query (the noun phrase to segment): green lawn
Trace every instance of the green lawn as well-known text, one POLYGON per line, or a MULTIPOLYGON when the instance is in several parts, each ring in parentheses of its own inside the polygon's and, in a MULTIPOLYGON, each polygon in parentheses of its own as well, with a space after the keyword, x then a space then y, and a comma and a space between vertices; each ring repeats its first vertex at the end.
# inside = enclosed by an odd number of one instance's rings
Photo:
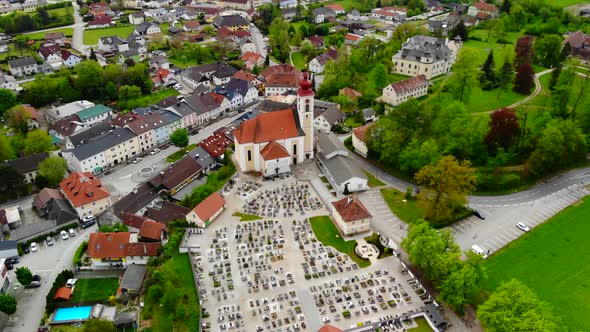
POLYGON ((347 12, 348 12, 355 8, 359 9, 359 1, 357 0, 334 0, 336 1, 331 1, 325 4, 334 4, 334 3, 342 5, 347 12))
POLYGON ((25 36, 29 38, 30 39, 36 40, 40 40, 44 38, 45 34, 49 33, 53 33, 62 32, 67 37, 71 37, 73 34, 73 28, 57 28, 59 29, 48 30, 50 31, 38 32, 34 32, 25 34, 25 36))
POLYGON ((298 69, 302 70, 306 68, 307 66, 304 55, 300 52, 293 52, 292 55, 293 65, 298 69))
POLYGON ((136 28, 132 25, 124 25, 108 28, 96 29, 84 30, 84 44, 89 45, 94 45, 98 44, 99 37, 102 37, 116 35, 124 39, 126 39, 130 33, 136 28))
POLYGON ((383 182, 367 171, 363 169, 363 173, 368 177, 368 183, 369 187, 374 187, 386 185, 383 182))
POLYGON ((161 90, 147 95, 143 95, 138 98, 126 101, 119 101, 117 104, 118 107, 123 110, 129 110, 140 107, 147 107, 145 106, 156 104, 163 99, 167 98, 167 97, 179 94, 177 90, 171 88, 169 89, 161 90))
POLYGON ((310 223, 313 231, 317 239, 325 246, 331 246, 342 253, 346 254, 362 268, 370 266, 370 261, 359 258, 354 251, 357 241, 353 240, 349 241, 344 241, 340 235, 338 230, 329 216, 319 216, 310 218, 310 223))
POLYGON ((263 218, 257 215, 246 214, 238 212, 236 212, 231 215, 240 218, 240 221, 253 221, 258 220, 263 218))
POLYGON ((72 302, 81 301, 103 301, 108 300, 110 296, 114 296, 118 288, 119 284, 118 278, 95 278, 91 279, 79 279, 76 284, 74 290, 71 300, 72 302))
POLYGON ((380 190, 384 199, 387 203, 392 212, 402 220, 407 223, 411 223, 419 219, 423 219, 425 215, 425 211, 418 205, 417 200, 413 198, 404 202, 405 199, 404 194, 397 190, 392 188, 384 188, 380 190))
MULTIPOLYGON (((472 89, 467 108, 470 113, 487 112, 511 105, 520 100, 526 97, 526 96, 513 91, 511 86, 499 94, 499 89, 487 90, 482 90, 479 86, 475 85, 472 89)), ((439 91, 434 93, 426 99, 443 105, 452 101, 453 99, 450 92, 439 91)))
POLYGON ((485 264, 488 274, 486 285, 489 290, 495 289, 501 282, 516 278, 535 291, 539 298, 551 304, 555 313, 561 315, 565 323, 571 331, 590 330, 590 324, 587 319, 590 311, 590 288, 588 282, 588 275, 590 275, 590 247, 588 243, 590 207, 590 197, 586 196, 581 205, 569 207, 557 215, 510 244, 490 257, 485 264))
POLYGON ((188 254, 177 254, 161 266, 158 270, 164 278, 155 285, 150 287, 145 298, 145 307, 142 313, 142 318, 147 319, 151 319, 151 331, 173 331, 182 332, 197 331, 199 324, 199 312, 201 310, 195 286, 191 263, 188 254), (154 292, 161 296, 151 296, 150 291, 154 292), (158 292, 152 291, 154 287, 159 288, 158 292))
POLYGON ((431 332, 433 331, 429 324, 428 323, 425 318, 421 317, 419 317, 415 319, 415 321, 418 325, 418 327, 410 329, 407 330, 410 332, 431 332))
POLYGON ((170 163, 172 163, 180 159, 197 146, 195 145, 197 144, 191 144, 189 145, 183 149, 179 150, 178 151, 171 154, 166 157, 166 161, 170 163))
POLYGON ((73 15, 74 10, 72 6, 65 6, 67 7, 52 9, 48 10, 48 12, 50 16, 54 16, 63 17, 68 16, 72 17, 73 15))

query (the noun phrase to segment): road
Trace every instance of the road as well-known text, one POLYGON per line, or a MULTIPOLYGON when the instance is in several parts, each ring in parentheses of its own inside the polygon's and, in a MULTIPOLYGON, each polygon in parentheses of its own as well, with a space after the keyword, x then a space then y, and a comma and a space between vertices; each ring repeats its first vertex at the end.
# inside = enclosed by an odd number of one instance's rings
POLYGON ((252 38, 257 50, 257 53, 261 54, 265 59, 267 55, 267 50, 263 35, 257 27, 251 24, 250 31, 252 38))
POLYGON ((511 105, 508 106, 508 108, 515 108, 519 106, 528 102, 539 94, 542 90, 542 86, 539 80, 539 77, 549 73, 553 71, 554 69, 555 68, 551 68, 535 74, 534 77, 535 88, 533 92, 528 96, 511 105))
POLYGON ((79 13, 80 8, 76 1, 72 1, 72 5, 74 9, 74 25, 72 26, 74 29, 72 39, 72 47, 81 53, 88 56, 89 54, 85 48, 83 41, 84 28, 85 24, 82 18, 79 13))

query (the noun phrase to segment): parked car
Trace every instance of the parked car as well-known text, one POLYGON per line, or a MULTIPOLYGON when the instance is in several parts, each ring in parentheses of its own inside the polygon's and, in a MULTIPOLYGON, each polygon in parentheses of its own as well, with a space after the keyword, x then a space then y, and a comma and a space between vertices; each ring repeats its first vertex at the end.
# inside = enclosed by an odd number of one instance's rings
POLYGON ((36 242, 32 242, 30 245, 30 248, 31 252, 37 252, 39 248, 37 243, 36 242))
POLYGON ((23 253, 26 254, 30 253, 30 247, 28 246, 23 246, 23 253))
POLYGON ((516 227, 521 230, 525 232, 528 232, 530 229, 527 225, 522 222, 520 222, 516 224, 516 227))
POLYGON ((95 217, 92 215, 88 215, 81 219, 80 225, 83 229, 91 226, 96 223, 96 217, 95 217))
POLYGON ((134 158, 131 162, 131 163, 136 164, 142 161, 142 158, 140 157, 136 157, 138 158, 134 158))
POLYGON ((41 286, 41 277, 38 275, 34 275, 30 284, 25 287, 28 288, 37 288, 41 286))
POLYGON ((77 282, 77 279, 73 278, 74 279, 68 279, 66 283, 66 287, 73 288, 77 282))
POLYGON ((6 265, 7 270, 12 270, 14 268, 13 264, 12 264, 5 262, 5 267, 6 265))
POLYGON ((68 240, 69 238, 69 237, 68 233, 64 230, 63 229, 60 233, 60 236, 62 240, 68 240))
POLYGON ((51 236, 47 236, 45 242, 46 240, 46 244, 49 246, 53 246, 55 243, 52 237, 51 236))
POLYGON ((477 211, 475 210, 474 209, 473 214, 474 216, 482 220, 485 220, 486 219, 485 216, 484 216, 477 211))
POLYGON ((76 229, 70 228, 68 231, 70 237, 75 237, 77 234, 75 230, 76 229))
POLYGON ((5 262, 11 264, 16 264, 20 262, 20 260, 18 256, 15 256, 7 258, 5 262))

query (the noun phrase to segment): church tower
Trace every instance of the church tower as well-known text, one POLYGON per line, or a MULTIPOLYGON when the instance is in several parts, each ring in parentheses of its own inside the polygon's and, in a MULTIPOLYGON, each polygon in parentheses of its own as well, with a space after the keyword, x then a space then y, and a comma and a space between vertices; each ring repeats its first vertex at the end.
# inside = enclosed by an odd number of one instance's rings
POLYGON ((312 84, 309 78, 308 72, 303 72, 303 80, 300 81, 300 86, 297 92, 297 104, 300 124, 305 133, 304 144, 303 150, 305 159, 314 159, 314 120, 313 116, 314 110, 314 98, 315 94, 312 88, 312 84))

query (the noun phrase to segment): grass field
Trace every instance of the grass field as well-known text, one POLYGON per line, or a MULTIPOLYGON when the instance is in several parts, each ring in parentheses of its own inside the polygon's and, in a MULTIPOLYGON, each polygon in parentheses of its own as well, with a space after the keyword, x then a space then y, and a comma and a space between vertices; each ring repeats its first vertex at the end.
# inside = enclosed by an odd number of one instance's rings
POLYGON ((157 104, 160 101, 170 96, 177 95, 179 94, 177 90, 171 88, 169 89, 161 90, 157 92, 153 92, 147 95, 143 95, 138 98, 126 101, 121 101, 117 103, 118 107, 123 110, 128 110, 140 107, 145 107, 149 105, 157 104))
POLYGON ((373 175, 367 171, 363 169, 363 173, 367 176, 368 180, 368 186, 371 187, 381 186, 385 185, 385 184, 373 175))
POLYGON ((419 206, 416 199, 411 199, 404 202, 405 198, 403 193, 395 189, 391 188, 384 188, 380 190, 384 199, 387 203, 392 212, 402 220, 407 223, 411 223, 419 219, 423 219, 425 215, 425 211, 419 206))
POLYGON ((263 218, 257 215, 246 214, 238 212, 236 212, 231 215, 240 218, 240 221, 253 221, 258 220, 263 218))
POLYGON ((166 157, 166 161, 170 163, 174 162, 180 159, 197 146, 195 145, 197 144, 191 144, 186 147, 171 154, 166 157))
POLYGON ((340 235, 340 234, 330 217, 326 216, 310 217, 310 223, 313 231, 318 240, 325 246, 331 246, 342 253, 346 254, 362 268, 370 266, 370 261, 359 258, 354 251, 357 241, 353 240, 349 241, 344 241, 340 235))
POLYGON ((293 65, 298 69, 302 70, 306 68, 307 66, 304 55, 300 52, 295 52, 290 56, 292 57, 293 65))
POLYGON ((175 331, 182 332, 197 331, 199 324, 199 318, 200 306, 195 286, 191 263, 187 253, 183 254, 177 254, 165 263, 158 269, 165 278, 156 285, 149 288, 142 316, 151 318, 152 325, 152 331, 175 331), (163 296, 159 297, 149 296, 149 292, 154 287, 159 287, 163 296))
POLYGON ((76 284, 71 300, 72 302, 81 301, 101 301, 108 300, 110 296, 114 296, 117 290, 119 283, 118 278, 94 278, 92 279, 79 279, 76 284))
POLYGON ((590 247, 588 243, 590 207, 590 196, 586 196, 581 205, 569 207, 551 219, 520 238, 490 257, 485 264, 488 273, 487 288, 493 291, 501 282, 515 278, 521 281, 536 292, 539 298, 551 304, 555 313, 559 314, 571 331, 590 330, 590 324, 587 319, 590 311, 590 288, 588 282, 588 276, 590 272, 590 247))
POLYGON ((428 324, 428 323, 425 318, 421 317, 417 318, 415 320, 418 325, 418 327, 410 329, 407 331, 416 332, 431 332, 433 331, 428 324))
POLYGON ((95 29, 85 30, 83 40, 84 40, 84 44, 89 45, 94 45, 98 44, 99 37, 102 37, 116 35, 124 39, 126 39, 130 33, 136 28, 132 25, 124 25, 122 26, 113 27, 109 28, 95 29))
POLYGON ((25 36, 29 38, 30 39, 36 40, 40 40, 44 38, 45 34, 49 33, 53 33, 62 32, 67 37, 71 37, 73 34, 73 28, 56 28, 58 29, 54 29, 42 32, 34 32, 25 34, 25 36))
POLYGON ((49 15, 52 16, 64 17, 65 16, 73 16, 73 14, 74 10, 72 6, 67 6, 67 7, 52 9, 48 10, 49 15))

